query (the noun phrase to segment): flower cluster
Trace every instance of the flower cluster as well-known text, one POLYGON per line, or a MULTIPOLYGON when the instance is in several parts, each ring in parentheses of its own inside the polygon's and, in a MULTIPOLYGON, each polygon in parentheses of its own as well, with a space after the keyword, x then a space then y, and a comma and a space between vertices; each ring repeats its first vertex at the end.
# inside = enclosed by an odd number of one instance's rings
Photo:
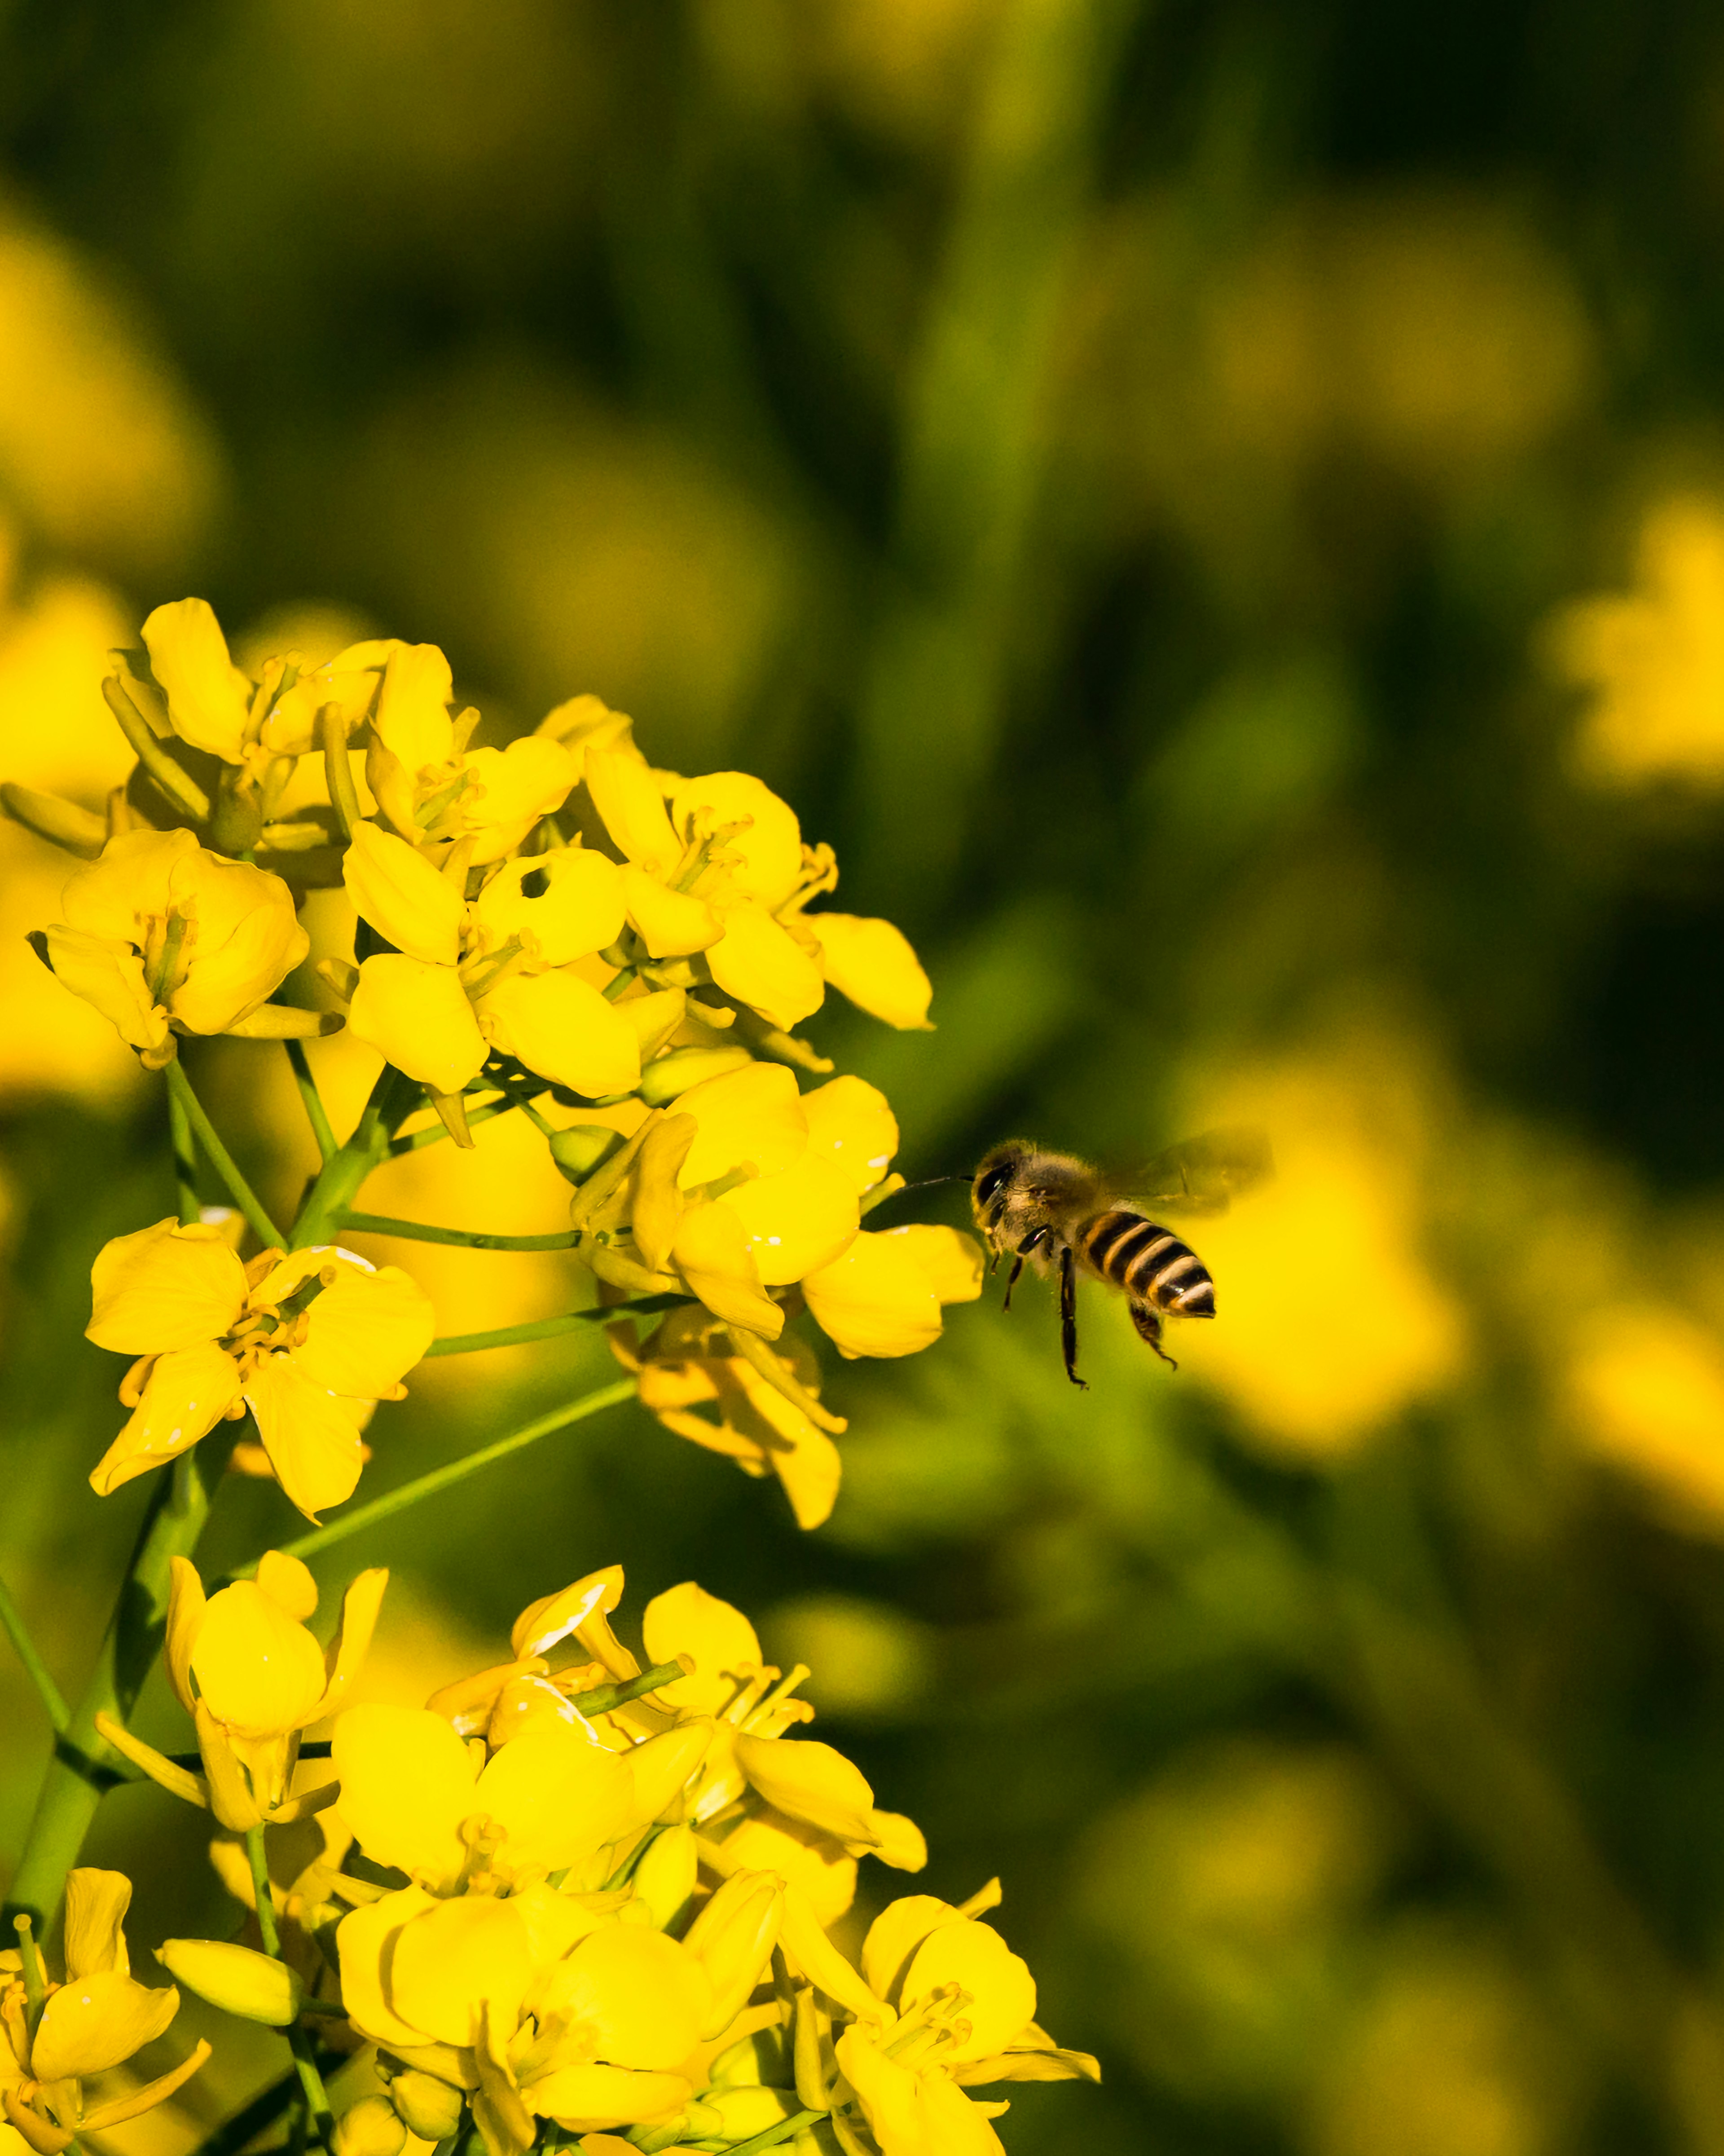
POLYGON ((506 746, 473 746, 480 714, 456 707, 449 662, 435 646, 369 640, 313 666, 290 653, 243 674, 206 602, 158 606, 104 687, 137 763, 101 817, 11 785, 0 796, 12 815, 85 859, 35 944, 59 980, 105 1014, 149 1067, 176 1065, 181 1037, 221 1034, 293 1043, 344 1027, 385 1059, 373 1113, 326 1173, 316 1224, 245 1264, 213 1228, 166 1221, 110 1244, 97 1260, 91 1338, 137 1359, 121 1394, 133 1415, 92 1478, 105 1493, 250 1409, 259 1435, 234 1460, 275 1475, 308 1516, 351 1495, 363 1455, 361 1427, 429 1345, 428 1304, 400 1270, 371 1271, 334 1243, 364 1178, 418 1111, 468 1147, 481 1120, 516 1111, 532 1120, 574 1191, 567 1245, 589 1303, 625 1305, 613 1344, 665 1426, 782 1482, 800 1522, 818 1525, 835 1499, 842 1420, 820 1404, 814 1358, 784 1330, 803 1311, 846 1357, 908 1355, 939 1336, 943 1304, 979 1293, 980 1252, 947 1228, 864 1229, 864 1214, 896 1190, 897 1124, 880 1092, 833 1069, 795 1030, 833 988, 895 1027, 926 1026, 929 982, 895 927, 814 906, 838 880, 831 850, 805 844, 794 812, 757 778, 733 771, 687 777, 649 766, 625 717, 579 696, 506 746), (353 947, 315 953, 297 906, 316 887, 343 890, 352 906, 353 947), (645 1301, 664 1321, 644 1334, 625 1306, 645 1301), (324 988, 302 973, 292 1003, 278 993, 312 956, 324 988))
POLYGON ((423 1709, 360 1703, 336 1716, 331 1783, 290 1794, 297 1732, 336 1702, 362 1650, 382 1575, 356 1581, 327 1669, 300 1622, 316 1596, 301 1566, 272 1553, 251 1584, 203 1599, 188 1565, 177 1579, 168 1651, 175 1688, 196 1716, 206 1784, 129 1738, 125 1748, 160 1781, 213 1808, 270 1861, 245 1867, 229 1841, 215 1845, 222 1876, 255 1912, 266 1952, 239 1942, 170 1941, 162 1953, 181 1980, 232 2011, 282 2025, 310 2012, 372 2047, 386 2093, 354 2102, 337 2132, 346 2156, 449 2139, 471 2121, 490 2156, 516 2156, 580 2135, 586 2149, 793 2146, 846 2156, 983 2156, 1001 2148, 989 2120, 1007 2107, 968 2092, 1009 2080, 1095 2077, 1094 2061, 1060 2048, 1036 2025, 1034 1980, 989 1923, 997 1881, 960 1907, 922 1894, 887 1902, 851 1958, 831 1935, 855 1897, 859 1859, 915 1871, 926 1852, 912 1822, 877 1807, 866 1779, 839 1751, 794 1733, 813 1712, 797 1691, 809 1671, 770 1667, 745 1616, 690 1583, 658 1596, 644 1612, 644 1668, 611 1629, 623 1578, 610 1567, 522 1611, 505 1661, 434 1694, 423 1709))
POLYGON ((176 1988, 149 1988, 133 1979, 122 1925, 133 1890, 123 1874, 81 1866, 67 1875, 64 1933, 65 1982, 48 1981, 29 1928, 21 1926, 21 1948, 0 1953, 0 2102, 10 2133, 0 2128, 0 2138, 20 2141, 36 2156, 61 2156, 81 2134, 102 2133, 165 2102, 210 2057, 211 2046, 202 2040, 180 2064, 146 2084, 133 2082, 91 2101, 84 2084, 120 2067, 167 2030, 181 2003, 176 1988))

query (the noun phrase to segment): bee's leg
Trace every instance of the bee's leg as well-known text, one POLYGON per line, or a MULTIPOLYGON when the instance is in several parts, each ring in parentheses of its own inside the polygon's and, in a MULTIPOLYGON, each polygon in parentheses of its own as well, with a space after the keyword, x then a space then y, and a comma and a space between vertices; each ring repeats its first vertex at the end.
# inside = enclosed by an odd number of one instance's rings
POLYGON ((1033 1229, 1019 1243, 1008 1280, 1003 1307, 1008 1311, 1013 1290, 1022 1271, 1025 1258, 1047 1240, 1050 1231, 1044 1225, 1033 1229))
POLYGON ((1074 1251, 1070 1243, 1064 1243, 1060 1251, 1060 1312, 1062 1346, 1065 1371, 1070 1382, 1086 1390, 1085 1382, 1078 1377, 1076 1370, 1077 1339, 1074 1251))
POLYGON ((1148 1303, 1134 1299, 1128 1304, 1136 1329, 1162 1360, 1176 1371, 1178 1365, 1162 1346, 1162 1322, 1161 1317, 1148 1303))

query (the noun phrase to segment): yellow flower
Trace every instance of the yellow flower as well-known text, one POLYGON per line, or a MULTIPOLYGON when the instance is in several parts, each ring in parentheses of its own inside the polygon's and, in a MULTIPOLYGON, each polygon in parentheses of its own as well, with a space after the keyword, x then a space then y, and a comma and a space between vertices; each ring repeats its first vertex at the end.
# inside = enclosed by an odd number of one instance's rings
POLYGON ((501 1875, 562 1870, 612 1843, 629 1827, 637 1800, 634 1777, 628 1761, 601 1745, 577 1715, 533 1719, 487 1761, 476 1757, 442 1716, 425 1710, 367 1704, 348 1710, 335 1726, 334 1755, 341 1786, 340 1811, 367 1854, 380 1863, 394 1865, 439 1893, 454 1890, 482 1851, 488 1867, 501 1875))
POLYGON ((225 1417, 235 1419, 249 1407, 274 1472, 290 1500, 308 1517, 351 1496, 361 1468, 361 1423, 377 1399, 405 1396, 399 1378, 421 1358, 434 1329, 430 1301, 405 1273, 331 1248, 262 1254, 244 1266, 215 1229, 167 1220, 106 1244, 92 1266, 93 1315, 86 1335, 98 1345, 138 1358, 121 1387, 121 1399, 135 1412, 90 1478, 100 1495, 189 1449, 225 1417))
POLYGON ((846 1358, 900 1357, 919 1352, 940 1336, 942 1303, 977 1299, 981 1291, 983 1259, 973 1239, 946 1227, 914 1224, 894 1229, 859 1233, 836 1260, 803 1277, 800 1286, 809 1312, 846 1358))
POLYGON ((362 1573, 346 1592, 341 1626, 326 1652, 305 1625, 319 1599, 314 1579, 300 1560, 273 1550, 260 1560, 255 1580, 236 1582, 207 1600, 195 1568, 184 1557, 173 1558, 164 1657, 174 1694, 194 1722, 205 1777, 200 1781, 104 1717, 100 1726, 110 1743, 173 1793, 209 1807, 225 1827, 243 1832, 268 1821, 290 1821, 330 1799, 326 1789, 295 1799, 290 1791, 303 1730, 336 1711, 352 1685, 370 1642, 388 1573, 380 1569, 362 1573))
POLYGON ((269 872, 224 859, 201 847, 191 831, 128 832, 108 840, 100 858, 69 877, 62 898, 63 921, 49 927, 44 940, 49 964, 65 984, 100 1009, 151 1068, 172 1060, 172 1032, 211 1034, 241 1029, 310 949, 287 886, 269 872))
POLYGON ((721 773, 680 782, 672 789, 668 804, 671 819, 686 848, 724 834, 719 842, 727 883, 732 891, 773 912, 793 897, 802 878, 803 852, 800 829, 795 813, 758 779, 741 773, 721 773))
POLYGON ((824 980, 865 1012, 900 1029, 929 1029, 928 1012, 932 987, 906 937, 889 921, 820 911, 803 916, 818 942, 824 980))
MULTIPOLYGON (((47 1999, 33 2033, 21 1954, 14 1950, 0 1956, 0 2102, 8 2122, 37 2156, 60 2156, 79 2134, 98 2134, 153 2108, 170 2097, 209 2057, 211 2046, 202 2041, 187 2059, 162 2076, 105 2102, 88 2102, 82 2083, 121 2064, 166 2031, 177 2014, 180 1994, 172 1987, 152 1990, 133 1979, 121 1924, 132 1891, 128 1879, 115 1872, 80 1866, 68 1874, 65 1927, 66 1982, 46 1986, 47 1999)), ((23 1952, 35 1955, 34 1942, 26 1941, 23 1952)))

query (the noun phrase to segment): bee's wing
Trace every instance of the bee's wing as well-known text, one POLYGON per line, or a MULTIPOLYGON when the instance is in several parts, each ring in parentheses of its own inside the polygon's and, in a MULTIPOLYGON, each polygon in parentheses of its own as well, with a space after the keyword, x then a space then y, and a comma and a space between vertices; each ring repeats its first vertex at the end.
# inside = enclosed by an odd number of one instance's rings
POLYGON ((1128 1180, 1131 1195, 1144 1205, 1195 1214, 1217 1214, 1226 1210, 1233 1199, 1268 1178, 1274 1172, 1272 1152, 1266 1132, 1254 1127, 1230 1127, 1209 1131, 1170 1148, 1139 1168, 1128 1180))

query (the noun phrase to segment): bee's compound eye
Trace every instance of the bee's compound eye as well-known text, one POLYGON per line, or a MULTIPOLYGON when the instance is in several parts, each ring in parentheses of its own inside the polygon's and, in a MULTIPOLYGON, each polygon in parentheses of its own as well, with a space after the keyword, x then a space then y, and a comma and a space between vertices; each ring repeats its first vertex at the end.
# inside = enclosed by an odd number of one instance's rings
POLYGON ((974 1191, 975 1202, 981 1206, 986 1207, 1000 1191, 1012 1173, 1012 1163, 1008 1162, 998 1164, 977 1176, 974 1191))

